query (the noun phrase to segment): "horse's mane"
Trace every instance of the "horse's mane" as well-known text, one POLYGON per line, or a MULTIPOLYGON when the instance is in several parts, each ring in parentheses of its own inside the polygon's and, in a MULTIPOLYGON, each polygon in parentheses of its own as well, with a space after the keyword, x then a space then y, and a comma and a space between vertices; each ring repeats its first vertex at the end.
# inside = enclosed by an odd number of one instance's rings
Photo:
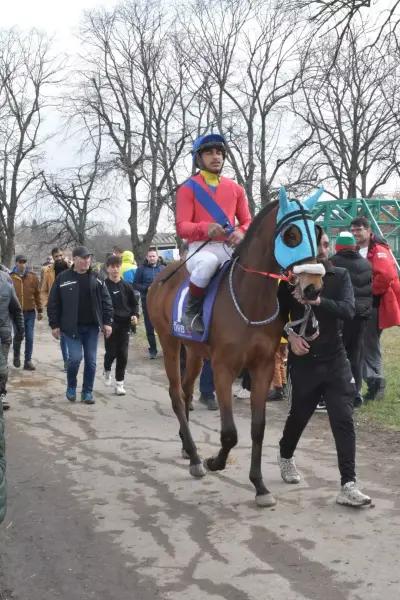
POLYGON ((255 232, 258 228, 261 222, 267 214, 277 206, 278 202, 277 200, 270 202, 259 211, 252 221, 248 229, 244 238, 236 248, 233 254, 233 257, 240 257, 242 252, 246 250, 255 232))

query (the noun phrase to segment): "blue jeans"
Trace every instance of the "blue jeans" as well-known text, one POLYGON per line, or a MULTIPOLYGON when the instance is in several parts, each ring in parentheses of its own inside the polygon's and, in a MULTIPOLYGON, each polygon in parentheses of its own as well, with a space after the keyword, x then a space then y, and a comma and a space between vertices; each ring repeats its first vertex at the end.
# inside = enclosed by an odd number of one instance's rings
POLYGON ((34 309, 30 311, 24 311, 23 314, 24 318, 25 334, 25 363, 31 360, 33 351, 34 331, 35 322, 36 318, 36 313, 34 309))
POLYGON ((213 378, 213 373, 210 360, 205 359, 203 365, 202 372, 201 370, 200 378, 199 387, 201 395, 208 399, 209 398, 215 398, 215 390, 213 378))
POLYGON ((60 339, 60 346, 64 363, 67 362, 68 358, 68 350, 67 343, 65 337, 66 336, 62 333, 61 332, 60 339))
POLYGON ((156 354, 157 352, 156 338, 155 335, 154 328, 149 317, 147 309, 146 296, 142 295, 141 298, 143 315, 147 339, 149 344, 149 354, 156 354))
POLYGON ((97 325, 78 325, 78 338, 72 338, 63 334, 68 352, 67 384, 69 388, 77 388, 77 376, 83 354, 84 360, 84 370, 83 377, 82 392, 92 392, 96 370, 96 362, 98 338, 99 329, 97 325))

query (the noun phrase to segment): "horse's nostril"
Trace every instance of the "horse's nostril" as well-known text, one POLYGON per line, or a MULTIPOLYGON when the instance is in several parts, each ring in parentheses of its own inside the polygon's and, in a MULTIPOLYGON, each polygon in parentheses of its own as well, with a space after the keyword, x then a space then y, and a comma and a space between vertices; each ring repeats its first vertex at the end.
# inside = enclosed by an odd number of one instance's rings
POLYGON ((315 287, 314 284, 309 284, 304 290, 304 297, 309 300, 315 300, 318 296, 320 292, 320 290, 315 287))

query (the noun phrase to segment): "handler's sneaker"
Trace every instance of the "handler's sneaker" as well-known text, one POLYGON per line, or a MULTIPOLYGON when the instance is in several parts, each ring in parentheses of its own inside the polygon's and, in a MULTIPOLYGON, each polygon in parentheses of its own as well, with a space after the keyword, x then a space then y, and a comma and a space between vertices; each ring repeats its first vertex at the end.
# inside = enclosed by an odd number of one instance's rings
POLYGON ((111 371, 103 371, 103 375, 105 384, 106 386, 110 386, 112 384, 112 380, 111 371))
POLYGON ((126 395, 126 391, 124 387, 124 381, 119 381, 121 382, 116 381, 115 384, 115 391, 116 395, 123 396, 121 395, 126 395))
POLYGON ((244 388, 239 389, 234 395, 237 399, 249 399, 251 395, 250 391, 244 388))
POLYGON ((298 484, 301 478, 299 473, 297 470, 294 459, 293 457, 289 459, 282 458, 279 450, 277 455, 278 464, 280 468, 281 476, 284 481, 289 484, 298 484))
POLYGON ((365 506, 371 504, 371 498, 360 491, 357 487, 355 482, 351 481, 343 485, 336 499, 336 502, 341 505, 345 505, 349 506, 358 507, 365 506))

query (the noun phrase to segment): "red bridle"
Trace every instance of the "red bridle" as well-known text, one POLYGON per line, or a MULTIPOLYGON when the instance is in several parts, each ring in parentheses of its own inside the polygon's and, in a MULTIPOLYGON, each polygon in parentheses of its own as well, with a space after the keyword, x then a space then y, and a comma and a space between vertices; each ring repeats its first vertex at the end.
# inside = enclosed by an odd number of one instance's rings
POLYGON ((257 274, 266 277, 274 279, 281 280, 289 282, 292 280, 293 276, 292 272, 288 270, 288 275, 284 275, 283 273, 278 274, 274 273, 256 270, 242 265, 238 262, 237 265, 244 271, 253 274, 257 274))

